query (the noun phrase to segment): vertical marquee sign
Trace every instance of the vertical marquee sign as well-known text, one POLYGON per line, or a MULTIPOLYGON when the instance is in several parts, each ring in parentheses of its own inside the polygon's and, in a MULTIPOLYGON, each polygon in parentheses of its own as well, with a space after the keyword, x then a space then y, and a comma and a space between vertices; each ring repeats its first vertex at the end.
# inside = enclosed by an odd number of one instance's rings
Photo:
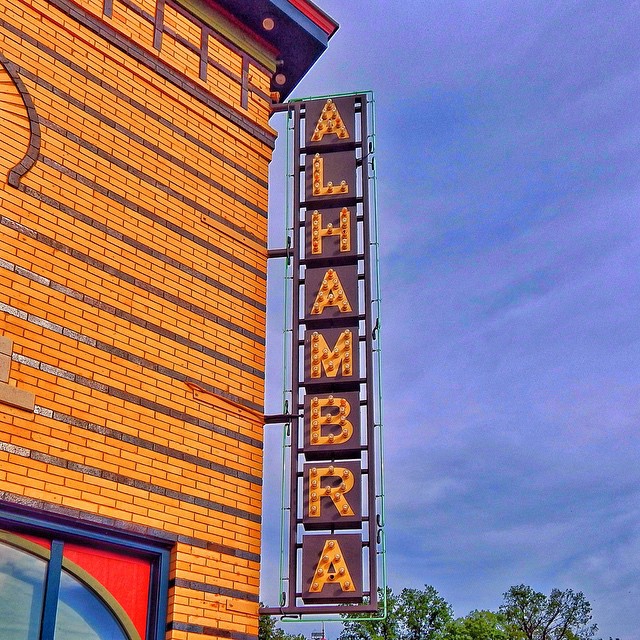
POLYGON ((379 492, 379 461, 374 450, 378 396, 374 391, 374 354, 377 322, 372 310, 372 250, 369 191, 371 176, 373 143, 367 132, 368 93, 292 103, 294 148, 293 290, 291 412, 301 418, 292 424, 291 447, 288 558, 288 590, 278 611, 284 614, 336 613, 349 604, 349 611, 373 612, 377 610, 377 566, 382 537, 379 492))

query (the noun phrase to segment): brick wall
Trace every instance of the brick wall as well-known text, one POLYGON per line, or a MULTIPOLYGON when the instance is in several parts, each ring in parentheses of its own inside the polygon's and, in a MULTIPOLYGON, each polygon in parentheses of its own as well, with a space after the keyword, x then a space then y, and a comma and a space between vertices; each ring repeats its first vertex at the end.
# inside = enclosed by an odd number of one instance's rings
POLYGON ((266 279, 267 170, 275 136, 269 125, 269 79, 274 67, 273 54, 224 19, 194 2, 188 11, 168 0, 0 0, 0 267, 0 505, 15 504, 174 541, 167 638, 248 638, 257 633, 261 495, 266 279))

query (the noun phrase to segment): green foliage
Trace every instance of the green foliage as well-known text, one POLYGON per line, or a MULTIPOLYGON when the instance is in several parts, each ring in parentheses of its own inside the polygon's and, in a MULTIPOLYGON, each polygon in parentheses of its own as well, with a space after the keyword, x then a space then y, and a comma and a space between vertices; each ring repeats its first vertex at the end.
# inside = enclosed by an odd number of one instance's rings
MULTIPOLYGON (((355 614, 344 616, 343 623, 343 629, 338 640, 400 640, 400 627, 399 604, 397 596, 394 595, 391 589, 387 587, 386 591, 387 597, 387 616, 382 620, 365 620, 367 614, 355 614)), ((381 604, 375 617, 382 617, 383 613, 382 606, 383 593, 379 592, 379 599, 381 604)))
POLYGON ((258 635, 258 640, 275 640, 276 619, 272 616, 264 615, 259 616, 258 635))
POLYGON ((469 613, 465 618, 460 618, 450 623, 447 627, 443 636, 443 640, 513 640, 506 631, 504 618, 499 614, 489 611, 476 611, 469 613))
POLYGON ((554 588, 548 597, 526 585, 518 585, 510 588, 504 595, 504 602, 499 609, 504 618, 513 637, 529 640, 590 640, 597 630, 597 624, 590 625, 591 617, 591 606, 581 591, 577 593, 570 589, 563 591, 554 588))
POLYGON ((383 620, 363 620, 365 616, 356 614, 345 617, 339 640, 439 640, 443 631, 452 618, 451 607, 432 586, 425 586, 424 590, 404 589, 399 596, 394 595, 391 589, 387 588, 387 617, 383 620))
POLYGON ((592 640, 598 626, 591 623, 591 606, 582 593, 570 589, 563 591, 554 588, 548 596, 525 585, 512 586, 504 595, 504 601, 498 612, 486 611, 473 611, 464 617, 453 620, 451 607, 438 593, 435 588, 426 585, 423 590, 405 588, 398 597, 387 587, 387 617, 383 620, 367 620, 364 614, 343 615, 343 629, 338 640, 592 640))
POLYGON ((275 617, 266 615, 259 616, 258 640, 305 640, 304 635, 300 634, 296 635, 287 634, 280 628, 276 627, 277 621, 275 617))
POLYGON ((426 585, 423 590, 404 588, 400 596, 400 614, 402 622, 402 640, 435 640, 441 637, 441 633, 452 620, 452 608, 438 593, 434 587, 426 585))

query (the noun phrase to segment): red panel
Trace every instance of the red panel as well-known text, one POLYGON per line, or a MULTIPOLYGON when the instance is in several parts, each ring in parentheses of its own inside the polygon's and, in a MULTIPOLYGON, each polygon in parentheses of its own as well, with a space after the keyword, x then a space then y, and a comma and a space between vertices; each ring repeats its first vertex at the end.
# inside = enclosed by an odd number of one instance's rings
POLYGON ((51 549, 51 544, 49 540, 30 535, 18 534, 24 539, 37 544, 49 550, 51 549))
POLYGON ((108 551, 79 546, 67 542, 64 547, 64 556, 89 573, 111 593, 128 614, 142 638, 146 638, 146 627, 151 569, 150 562, 144 559, 126 556, 108 551))

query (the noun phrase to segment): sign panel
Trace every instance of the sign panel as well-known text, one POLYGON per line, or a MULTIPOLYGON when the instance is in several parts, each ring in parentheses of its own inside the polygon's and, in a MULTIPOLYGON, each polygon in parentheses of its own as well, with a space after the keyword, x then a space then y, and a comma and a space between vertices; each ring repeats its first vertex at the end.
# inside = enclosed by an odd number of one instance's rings
POLYGON ((355 146, 355 110, 357 101, 355 96, 346 96, 322 100, 307 100, 304 105, 305 113, 305 147, 315 150, 328 146, 332 150, 355 146))
POLYGON ((344 152, 320 152, 307 156, 305 163, 305 184, 306 188, 305 199, 308 203, 317 203, 321 201, 327 204, 340 200, 345 200, 354 198, 356 194, 356 159, 353 152, 346 151, 344 152))
POLYGON ((332 393, 307 394, 304 399, 303 426, 303 452, 307 460, 324 459, 338 459, 359 457, 361 449, 360 414, 360 403, 359 392, 339 392, 334 389, 332 393))
POLYGON ((305 313, 304 320, 308 324, 315 322, 324 326, 342 324, 359 316, 357 281, 358 275, 352 264, 347 266, 335 267, 307 268, 305 274, 305 313), (334 321, 330 323, 326 321, 334 321))
POLYGON ((294 177, 292 366, 291 399, 300 420, 292 425, 291 442, 290 505, 288 593, 278 611, 283 614, 332 613, 349 604, 349 612, 377 611, 377 558, 381 527, 376 498, 376 454, 374 450, 373 338, 369 201, 369 154, 372 144, 367 135, 367 94, 291 103, 294 114, 294 177))
POLYGON ((357 250, 356 222, 355 209, 347 207, 324 207, 320 209, 307 210, 305 217, 305 260, 308 265, 336 265, 346 262, 353 262, 357 250))
POLYGON ((303 601, 310 603, 360 603, 363 597, 362 583, 361 538, 356 534, 342 534, 328 536, 314 535, 305 536, 302 549, 303 561, 303 601))
POLYGON ((340 389, 357 387, 359 378, 358 325, 354 324, 343 328, 332 328, 307 330, 305 334, 305 353, 304 382, 307 387, 315 389, 329 386, 334 389, 340 389))
POLYGON ((303 472, 303 523, 306 529, 354 528, 358 526, 362 519, 361 489, 362 475, 359 462, 345 461, 339 463, 327 462, 317 462, 313 464, 305 464, 303 472))

